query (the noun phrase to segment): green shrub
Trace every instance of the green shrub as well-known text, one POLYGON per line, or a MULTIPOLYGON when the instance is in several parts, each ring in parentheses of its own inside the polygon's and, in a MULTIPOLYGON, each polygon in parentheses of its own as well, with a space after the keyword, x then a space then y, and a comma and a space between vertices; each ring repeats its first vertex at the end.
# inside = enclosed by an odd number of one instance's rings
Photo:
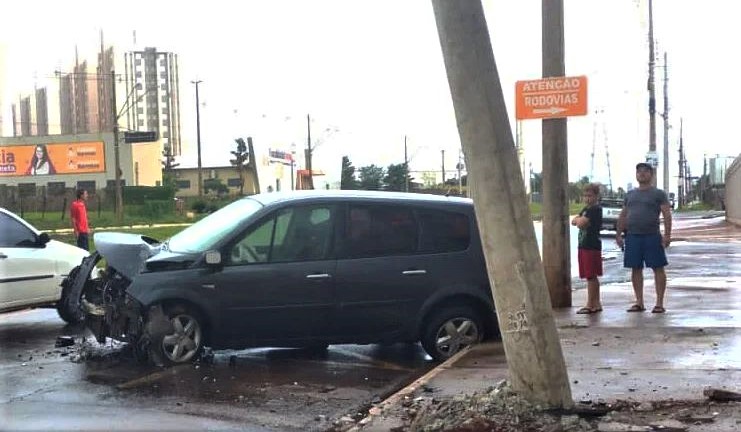
POLYGON ((203 201, 195 201, 191 206, 192 210, 193 210, 197 213, 205 213, 207 204, 203 201))
POLYGON ((150 200, 169 201, 173 201, 175 194, 175 189, 170 187, 156 186, 158 187, 142 186, 125 186, 123 189, 123 196, 124 204, 143 204, 150 200))
POLYGON ((156 219, 169 214, 173 212, 174 201, 156 200, 149 200, 144 202, 140 209, 140 215, 152 219, 156 219))

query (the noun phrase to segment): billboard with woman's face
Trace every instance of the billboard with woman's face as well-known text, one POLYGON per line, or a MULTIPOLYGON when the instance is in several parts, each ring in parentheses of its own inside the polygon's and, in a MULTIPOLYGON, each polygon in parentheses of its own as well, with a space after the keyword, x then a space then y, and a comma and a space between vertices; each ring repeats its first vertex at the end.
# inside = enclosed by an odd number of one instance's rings
POLYGON ((35 145, 5 146, 0 147, 0 176, 49 175, 91 173, 105 172, 104 142, 100 141, 95 142, 41 144, 35 145))

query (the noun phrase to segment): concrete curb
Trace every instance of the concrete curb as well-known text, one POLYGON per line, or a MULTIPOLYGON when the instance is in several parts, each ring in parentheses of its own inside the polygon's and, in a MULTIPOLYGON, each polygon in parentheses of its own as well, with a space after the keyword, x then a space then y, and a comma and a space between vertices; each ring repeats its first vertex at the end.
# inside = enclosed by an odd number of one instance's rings
POLYGON ((471 347, 469 346, 460 351, 442 363, 438 365, 419 378, 390 396, 376 406, 369 409, 368 415, 359 421, 355 426, 348 430, 350 432, 357 432, 372 423, 373 419, 382 415, 390 408, 398 405, 401 399, 413 393, 418 389, 430 381, 440 373, 451 368, 471 351, 471 347))

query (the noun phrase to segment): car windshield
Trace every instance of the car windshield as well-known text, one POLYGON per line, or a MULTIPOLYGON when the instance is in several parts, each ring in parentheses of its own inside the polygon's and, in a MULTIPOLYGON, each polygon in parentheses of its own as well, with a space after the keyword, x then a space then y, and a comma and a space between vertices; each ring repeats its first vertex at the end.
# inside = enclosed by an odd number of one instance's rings
POLYGON ((223 237, 235 229, 240 223, 263 207, 261 203, 253 199, 246 198, 234 202, 208 216, 171 237, 167 244, 170 251, 181 253, 193 253, 204 252, 220 241, 223 237))

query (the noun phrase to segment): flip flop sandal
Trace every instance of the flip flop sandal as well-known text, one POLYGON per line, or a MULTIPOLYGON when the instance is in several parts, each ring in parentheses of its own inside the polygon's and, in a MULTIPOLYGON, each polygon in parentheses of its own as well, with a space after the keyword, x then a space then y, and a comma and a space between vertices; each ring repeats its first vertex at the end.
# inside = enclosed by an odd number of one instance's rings
POLYGON ((652 310, 652 313, 658 314, 667 312, 665 311, 667 310, 663 307, 659 306, 655 306, 652 310))
POLYGON ((641 312, 645 311, 645 307, 637 304, 635 304, 626 310, 628 312, 641 312))
POLYGON ((600 308, 593 309, 586 307, 582 307, 575 313, 580 314, 592 314, 597 313, 602 311, 602 309, 600 308))

